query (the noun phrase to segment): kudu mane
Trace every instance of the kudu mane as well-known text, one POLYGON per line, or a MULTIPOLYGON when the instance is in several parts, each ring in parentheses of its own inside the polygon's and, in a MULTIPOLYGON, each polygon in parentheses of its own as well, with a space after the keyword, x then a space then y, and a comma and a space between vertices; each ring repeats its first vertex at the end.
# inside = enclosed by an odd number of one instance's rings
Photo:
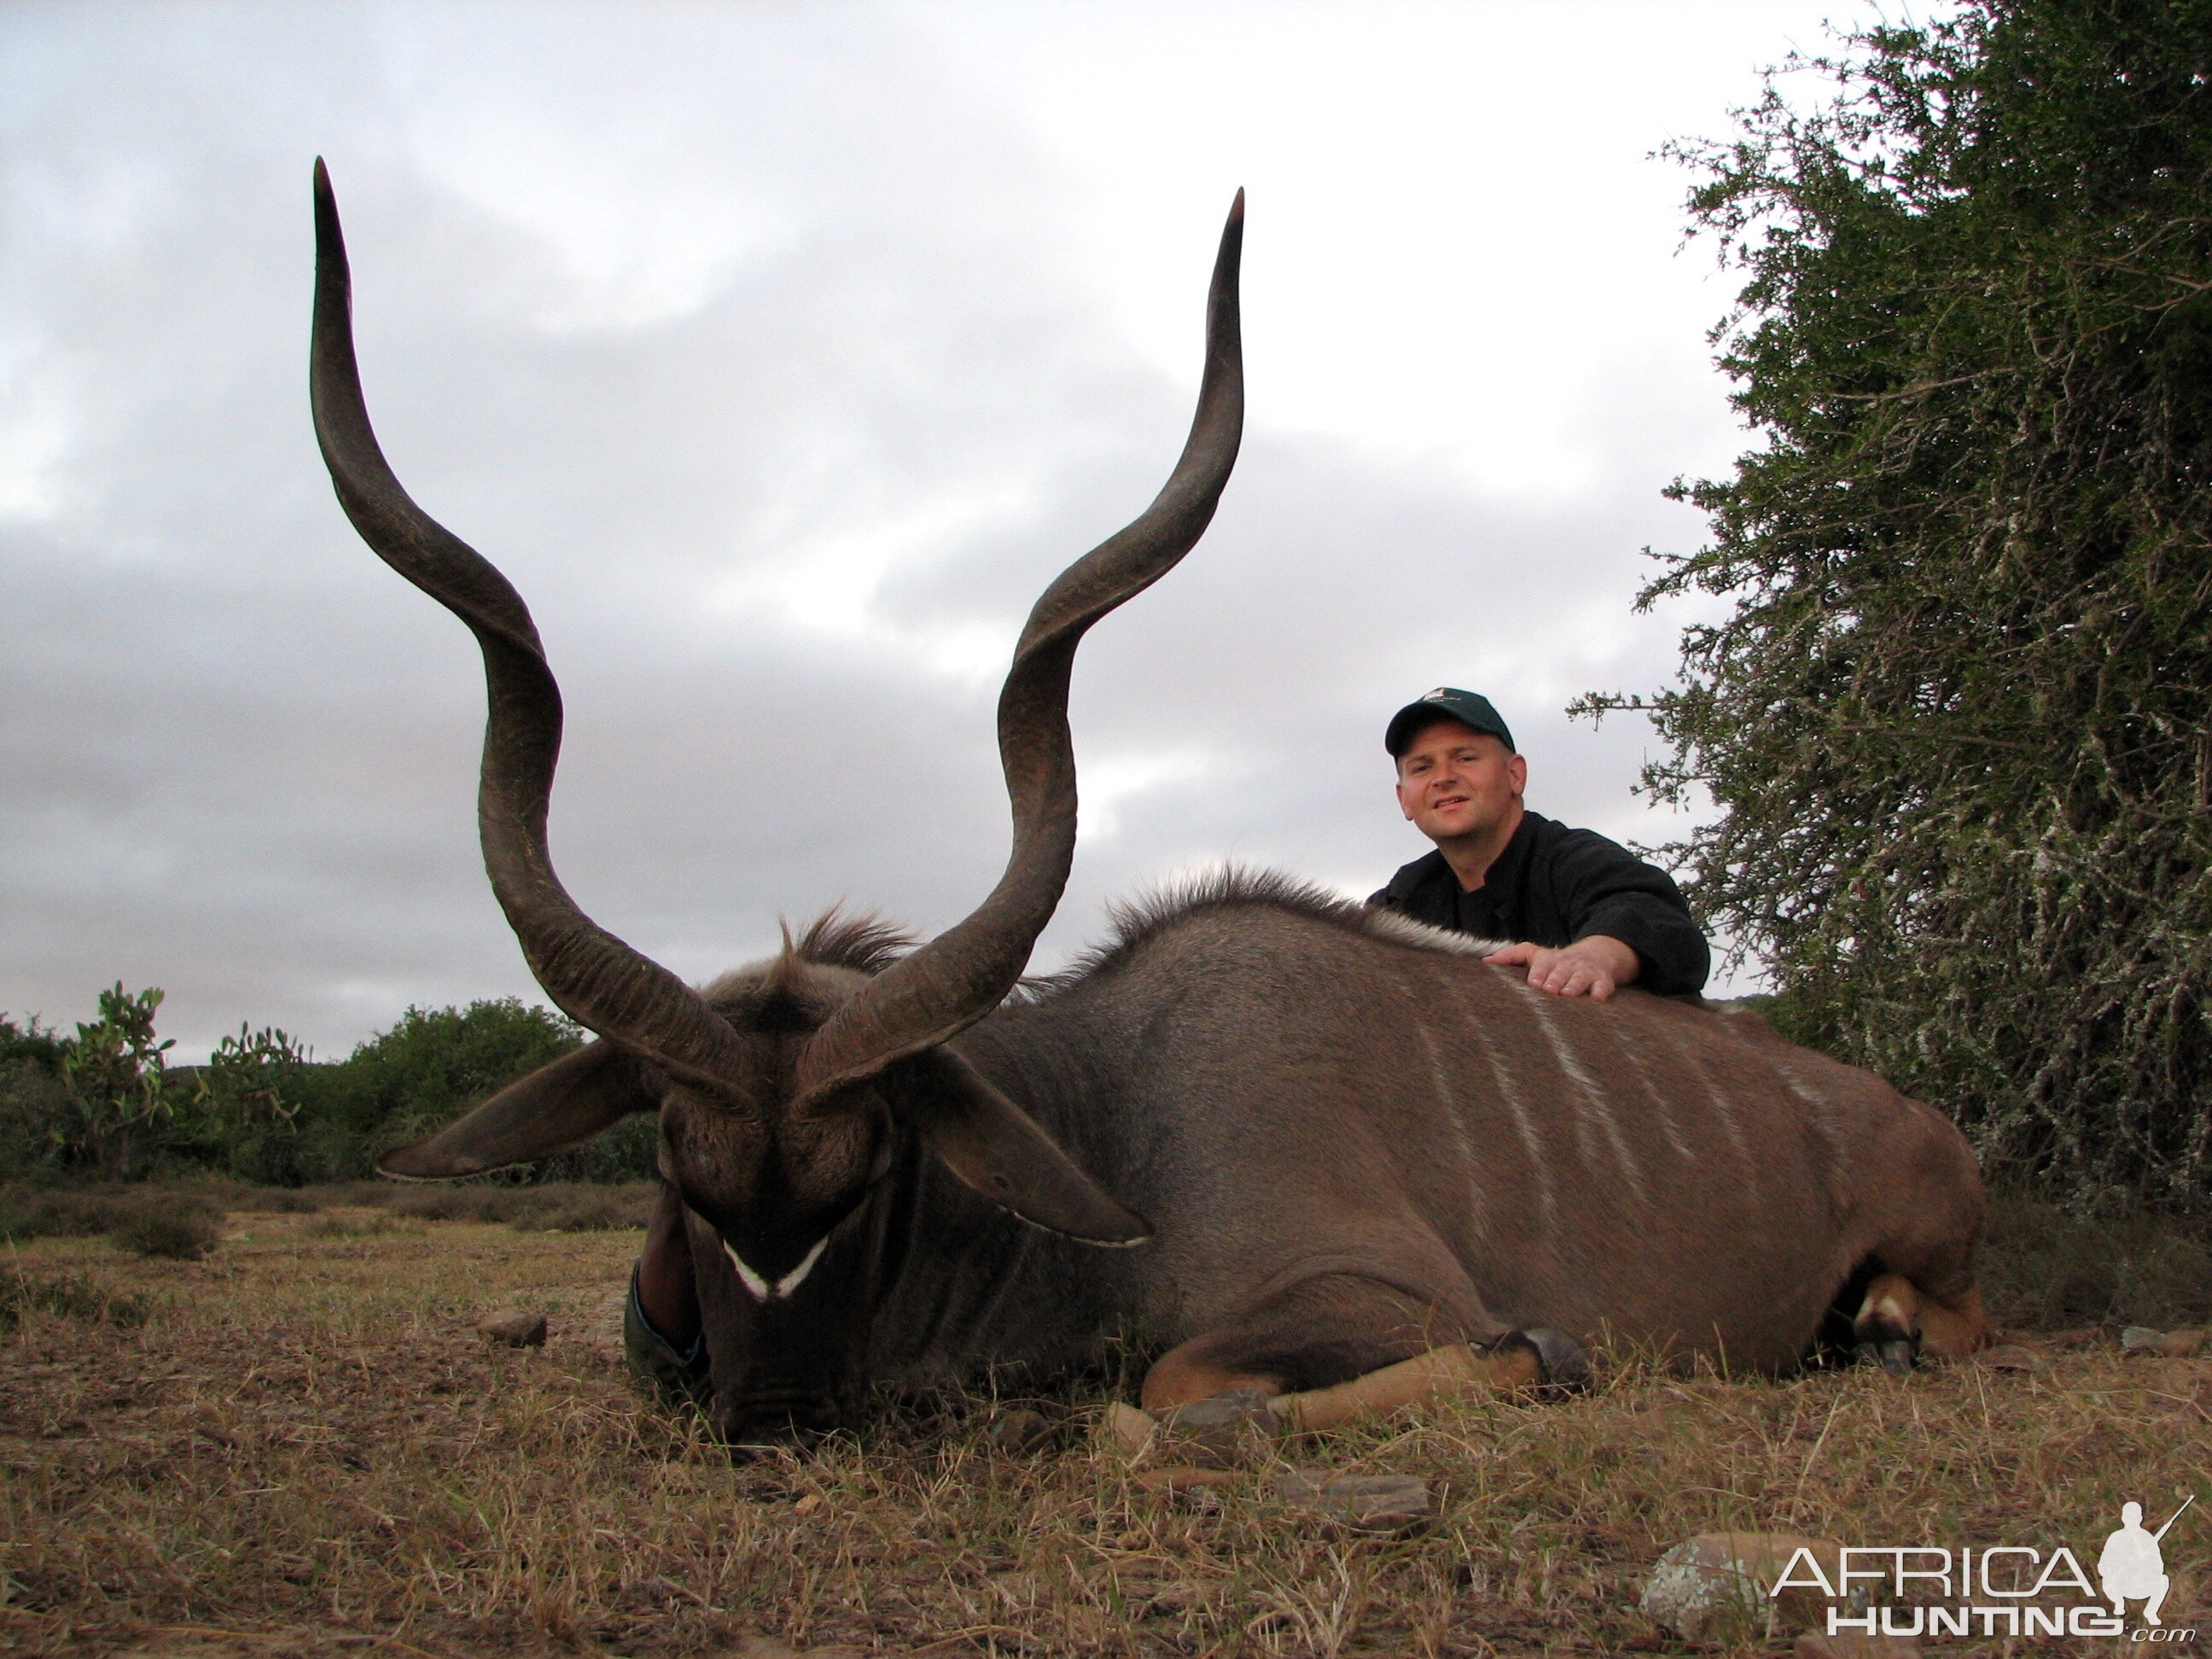
POLYGON ((1197 915, 1227 911, 1277 911, 1323 923, 1346 933, 1450 956, 1480 957, 1502 947, 1499 942, 1451 933, 1351 900, 1285 872, 1223 865, 1183 878, 1135 900, 1109 903, 1108 913, 1112 929, 1109 937, 1083 952, 1057 974, 1026 977, 1012 1000, 1030 1006, 1047 1003, 1088 981, 1112 974, 1164 935, 1197 915))

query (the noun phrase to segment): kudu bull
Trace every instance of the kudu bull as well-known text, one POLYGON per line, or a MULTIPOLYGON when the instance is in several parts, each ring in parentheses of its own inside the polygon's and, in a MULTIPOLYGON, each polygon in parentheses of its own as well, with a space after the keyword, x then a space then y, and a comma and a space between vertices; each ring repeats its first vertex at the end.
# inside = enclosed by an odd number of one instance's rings
POLYGON ((1969 1266, 1982 1200, 1972 1156, 1950 1123, 1869 1075, 1784 1042, 1758 1021, 1627 990, 1609 1004, 1551 998, 1478 957, 1488 947, 1269 878, 1224 876, 1127 916, 1115 941, 1054 981, 1018 983, 1073 861, 1077 781, 1065 706, 1077 641, 1095 621, 1166 574, 1207 526, 1240 444, 1243 396, 1237 289, 1242 195, 1224 228, 1211 285, 1204 379, 1188 441, 1164 489, 1139 520, 1067 568, 1038 600, 1016 649, 997 716, 1014 834, 1005 873, 973 915, 919 949, 874 925, 824 919, 774 958, 696 991, 591 921, 556 878, 544 836, 562 704, 526 605, 501 574, 416 507, 386 465, 366 415, 350 334, 349 273, 334 201, 319 163, 312 404, 322 450, 346 513, 372 549, 474 630, 489 692, 478 813, 490 884, 551 1000, 599 1037, 382 1163, 404 1177, 454 1177, 557 1154, 634 1112, 658 1112, 664 1197, 688 1240, 719 1427, 736 1441, 817 1431, 847 1418, 872 1384, 921 1388, 994 1367, 1040 1379, 1097 1362, 1118 1337, 1159 1352, 1142 1392, 1155 1409, 1255 1386, 1310 1427, 1437 1378, 1510 1388, 1573 1372, 1578 1340, 1603 1334, 1752 1368, 1785 1368, 1805 1357, 1828 1318, 1898 1365, 1918 1346, 1958 1356, 1986 1339, 1969 1266))

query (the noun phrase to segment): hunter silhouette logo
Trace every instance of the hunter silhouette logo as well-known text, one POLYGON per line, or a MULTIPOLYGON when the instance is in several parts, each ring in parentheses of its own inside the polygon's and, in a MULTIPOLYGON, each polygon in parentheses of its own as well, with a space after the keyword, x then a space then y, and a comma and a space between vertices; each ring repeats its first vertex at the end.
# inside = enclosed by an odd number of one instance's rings
POLYGON ((2153 1626, 2161 1623, 2160 1611, 2171 1584, 2166 1573, 2160 1544, 2167 1531, 2195 1500, 2195 1493, 2153 1534, 2142 1528, 2142 1505, 2130 1501, 2123 1506, 2121 1528, 2110 1534, 2099 1560, 2099 1577, 2115 1615, 2124 1615, 2125 1600, 2141 1598, 2147 1603, 2142 1610, 2143 1620, 2153 1626))

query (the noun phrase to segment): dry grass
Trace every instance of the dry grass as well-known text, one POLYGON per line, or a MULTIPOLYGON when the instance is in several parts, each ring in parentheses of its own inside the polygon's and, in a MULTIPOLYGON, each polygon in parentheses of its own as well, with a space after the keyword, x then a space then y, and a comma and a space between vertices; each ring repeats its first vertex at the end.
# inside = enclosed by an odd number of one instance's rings
MULTIPOLYGON (((1899 1382, 1857 1370, 1774 1382, 1668 1377, 1629 1364, 1595 1396, 1553 1405, 1479 1400, 1287 1451, 1304 1466, 1431 1477, 1444 1496, 1435 1525, 1402 1539, 1347 1535, 1272 1504, 1261 1474, 1218 1499, 1154 1496, 1082 1431, 1087 1401, 1055 1402, 1070 1424, 1060 1446, 1021 1461, 994 1453, 962 1407, 901 1414, 811 1457, 735 1464, 686 1421, 650 1411, 627 1389, 618 1355, 617 1307, 636 1233, 549 1234, 337 1208, 316 1215, 232 1214, 232 1238, 204 1261, 136 1259, 97 1239, 44 1238, 9 1252, 27 1282, 69 1282, 70 1295, 17 1297, 15 1329, 0 1335, 0 1651, 33 1654, 738 1653, 760 1631, 804 1646, 938 1655, 1305 1655, 1675 1651, 1634 1610, 1643 1573, 1667 1546, 1704 1529, 1802 1530, 1856 1543, 2065 1543, 2092 1553, 2130 1497, 2160 1516, 2193 1490, 2212 1508, 2212 1359, 2120 1360, 2106 1352, 2063 1355, 2039 1374, 1963 1367, 1899 1382), (547 1310, 555 1334, 543 1351, 495 1350, 472 1330, 482 1313, 509 1305, 547 1310), (107 1306, 142 1306, 143 1325, 103 1318, 107 1306)), ((2168 1543, 2183 1576, 2168 1612, 2203 1606, 2209 1527, 2168 1543)))

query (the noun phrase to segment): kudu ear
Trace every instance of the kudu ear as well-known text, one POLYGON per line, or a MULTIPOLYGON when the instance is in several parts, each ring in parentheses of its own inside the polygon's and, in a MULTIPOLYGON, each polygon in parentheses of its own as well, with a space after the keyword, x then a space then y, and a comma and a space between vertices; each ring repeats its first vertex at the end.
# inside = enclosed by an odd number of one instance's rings
POLYGON ((908 1056, 890 1067, 882 1080, 896 1109, 927 1137, 933 1151, 956 1177, 979 1194, 1036 1225, 1087 1243, 1109 1246, 1133 1246, 1152 1237, 1152 1224, 1097 1187, 1040 1126, 956 1052, 941 1046, 908 1056))
POLYGON ((416 1180, 456 1178, 546 1158, 580 1146, 629 1114, 654 1109, 659 1104, 636 1060, 608 1042, 599 1039, 502 1088, 463 1117, 425 1139, 381 1155, 375 1167, 386 1176, 416 1180))

